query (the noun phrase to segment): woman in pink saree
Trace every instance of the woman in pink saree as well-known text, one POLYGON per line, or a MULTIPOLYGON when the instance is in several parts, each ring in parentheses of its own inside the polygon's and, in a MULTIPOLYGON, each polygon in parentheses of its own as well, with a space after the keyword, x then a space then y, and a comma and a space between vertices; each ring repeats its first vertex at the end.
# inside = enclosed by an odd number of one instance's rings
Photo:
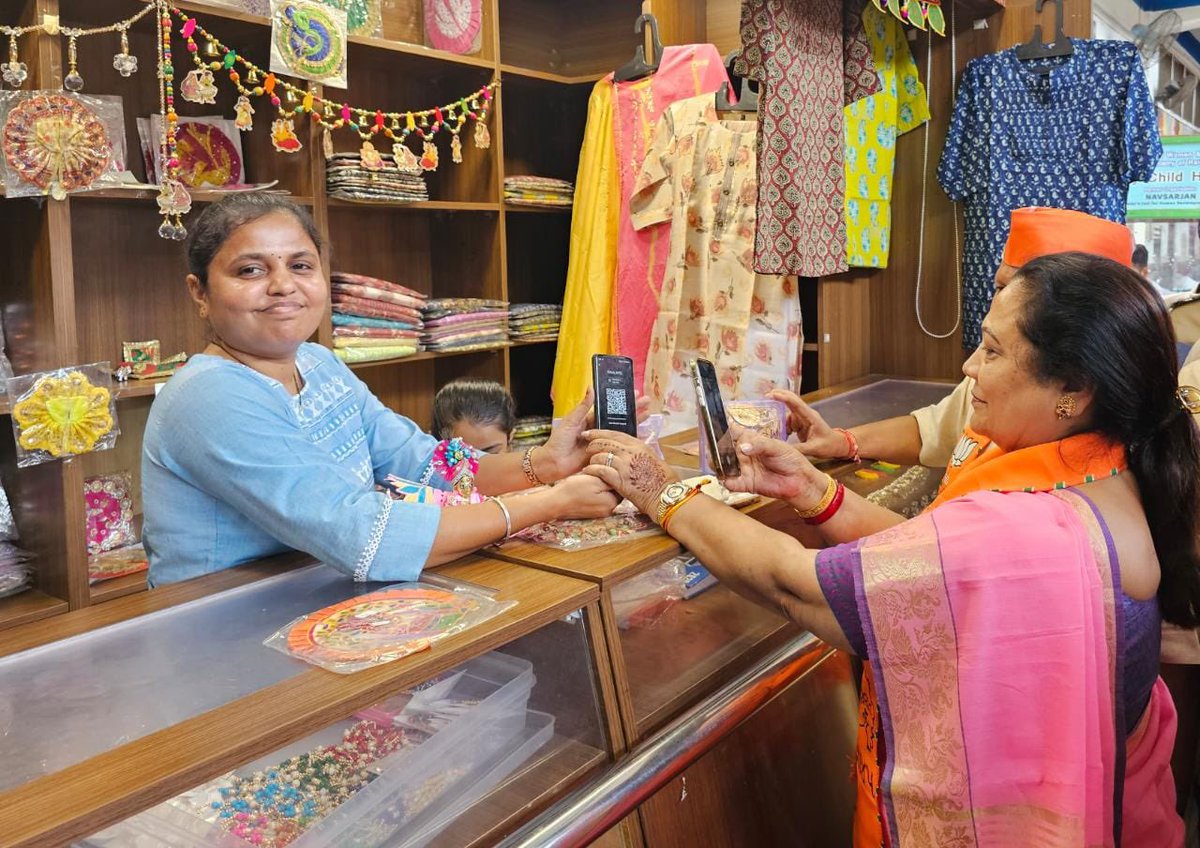
POLYGON ((620 433, 592 432, 590 470, 659 521, 730 587, 785 614, 827 641, 869 660, 881 723, 876 749, 860 753, 859 771, 874 797, 860 797, 855 846, 1180 846, 1183 837, 1169 765, 1175 730, 1175 710, 1157 673, 1160 616, 1191 627, 1200 609, 1200 557, 1198 550, 1200 435, 1177 395, 1173 334, 1161 301, 1135 273, 1109 260, 1077 253, 1033 260, 996 299, 984 325, 984 342, 963 367, 976 380, 971 425, 947 477, 946 498, 911 522, 848 493, 786 443, 739 434, 740 473, 727 486, 786 500, 834 546, 818 552, 701 494, 680 493, 670 469, 620 433), (1028 483, 997 484, 1001 472, 1028 483), (989 482, 971 490, 969 476, 989 482))

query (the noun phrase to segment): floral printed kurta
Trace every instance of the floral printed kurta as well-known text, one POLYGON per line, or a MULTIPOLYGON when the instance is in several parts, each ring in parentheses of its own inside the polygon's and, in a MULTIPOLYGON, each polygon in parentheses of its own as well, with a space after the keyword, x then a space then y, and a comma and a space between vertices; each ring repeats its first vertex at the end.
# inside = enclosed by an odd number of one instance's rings
POLYGON ((676 102, 664 112, 635 187, 630 209, 635 228, 671 220, 670 254, 649 349, 644 391, 664 414, 666 433, 696 426, 696 402, 689 366, 693 357, 712 359, 726 397, 759 397, 774 388, 795 388, 799 381, 801 338, 799 301, 794 278, 762 275, 753 272, 757 190, 755 145, 757 128, 755 122, 718 120, 711 95, 676 102))
POLYGON ((882 90, 845 107, 846 141, 845 155, 847 248, 849 264, 856 267, 887 267, 890 246, 891 202, 897 137, 919 126, 929 119, 928 102, 901 24, 897 18, 868 5, 863 13, 863 22, 882 90))

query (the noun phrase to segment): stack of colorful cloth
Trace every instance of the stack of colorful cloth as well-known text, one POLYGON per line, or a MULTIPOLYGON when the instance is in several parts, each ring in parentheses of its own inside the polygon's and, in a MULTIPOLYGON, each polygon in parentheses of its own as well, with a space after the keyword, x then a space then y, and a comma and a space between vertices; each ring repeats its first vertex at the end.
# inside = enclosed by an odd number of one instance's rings
POLYGON ((371 277, 354 274, 336 272, 331 275, 333 339, 335 354, 347 362, 361 362, 395 358, 412 355, 419 350, 423 328, 422 311, 428 301, 425 295, 401 285, 371 277))
POLYGON ((548 416, 523 416, 516 420, 512 436, 512 451, 522 451, 545 443, 550 437, 552 425, 552 419, 548 416))
POLYGON ((510 338, 514 341, 545 341, 558 339, 563 307, 555 304, 512 304, 509 309, 508 325, 510 338))
POLYGON ((474 298, 441 298, 427 301, 423 310, 425 332, 422 337, 423 348, 432 351, 460 351, 485 349, 508 346, 507 320, 508 314, 508 305, 505 301, 474 298))
POLYGON ((326 177, 329 196, 334 198, 364 202, 408 202, 428 200, 428 191, 420 169, 398 169, 391 155, 379 154, 382 165, 379 169, 364 168, 360 153, 339 153, 326 159, 326 177))
POLYGON ((507 204, 525 206, 570 207, 573 202, 574 184, 570 181, 547 177, 529 176, 511 176, 504 179, 504 199, 507 204))

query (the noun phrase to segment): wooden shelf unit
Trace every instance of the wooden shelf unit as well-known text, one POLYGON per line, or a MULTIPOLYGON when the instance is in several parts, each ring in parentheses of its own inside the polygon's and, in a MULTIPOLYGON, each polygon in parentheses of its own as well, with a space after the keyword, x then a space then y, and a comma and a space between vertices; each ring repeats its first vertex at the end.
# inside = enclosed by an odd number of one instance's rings
MULTIPOLYGON (((500 77, 504 81, 488 119, 492 148, 477 150, 467 129, 461 165, 452 163, 446 138, 439 139, 440 167, 426 175, 430 200, 416 203, 361 203, 327 197, 320 131, 305 120, 296 123, 304 148, 295 155, 278 154, 270 144, 270 106, 256 99, 255 130, 241 135, 246 181, 269 182, 311 210, 330 247, 328 268, 400 281, 432 296, 479 296, 523 302, 562 302, 571 210, 534 210, 502 204, 505 175, 538 174, 574 179, 592 82, 626 59, 633 41, 631 23, 641 9, 637 0, 598 5, 584 0, 485 0, 479 52, 462 56, 425 46, 421 0, 384 2, 382 37, 350 37, 347 90, 327 93, 357 105, 403 110, 451 101, 500 77)), ((107 189, 72 196, 64 202, 22 198, 0 200, 0 249, 8 259, 0 271, 0 307, 16 374, 121 358, 121 342, 158 338, 164 354, 202 351, 207 337, 183 286, 186 270, 182 246, 159 238, 156 193, 150 189, 107 189)), ((35 589, 0 601, 0 628, 137 592, 145 585, 140 576, 88 586, 83 480, 96 474, 129 471, 139 492, 141 442, 149 407, 162 379, 115 385, 121 434, 114 449, 71 460, 18 469, 11 439, 0 450, 0 475, 11 500, 23 545, 38 557, 35 589)), ((428 426, 433 394, 440 385, 459 377, 492 378, 512 387, 524 412, 548 412, 555 342, 519 342, 498 350, 429 352, 402 359, 352 365, 355 371, 388 406, 428 426)), ((78 62, 88 93, 122 97, 127 162, 134 177, 146 182, 135 119, 156 113, 155 23, 149 15, 129 29, 130 50, 141 59, 138 73, 122 79, 111 66, 118 43, 115 34, 79 39, 78 62)), ((270 21, 227 5, 185 0, 177 4, 217 37, 263 67, 269 66, 270 21)), ((106 25, 135 11, 126 0, 0 0, 0 21, 21 26, 55 13, 64 27, 106 25)), ((21 39, 21 58, 31 69, 26 88, 59 89, 65 70, 65 39, 36 35, 21 39)), ((181 116, 232 115, 236 91, 219 73, 217 104, 199 105, 175 98, 181 116)), ((359 136, 345 130, 333 133, 335 151, 357 151, 359 136)), ((192 65, 181 38, 175 36, 177 84, 192 65)), ((216 201, 223 191, 193 191, 196 205, 216 201)), ((326 319, 316 339, 331 346, 332 326, 326 319)), ((9 412, 9 403, 0 398, 0 416, 9 412)))

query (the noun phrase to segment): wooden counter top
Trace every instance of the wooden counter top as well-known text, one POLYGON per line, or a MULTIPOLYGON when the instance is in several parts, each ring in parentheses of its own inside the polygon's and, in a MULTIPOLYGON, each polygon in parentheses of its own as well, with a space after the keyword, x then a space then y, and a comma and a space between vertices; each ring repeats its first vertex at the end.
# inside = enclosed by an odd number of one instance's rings
MULTIPOLYGON (((54 773, 36 779, 0 795, 0 843, 6 846, 57 846, 92 833, 339 720, 386 697, 531 632, 599 598, 597 584, 475 556, 437 570, 439 574, 497 589, 497 601, 515 600, 518 604, 490 621, 437 643, 431 650, 355 674, 339 675, 311 666, 289 679, 54 773)), ((11 652, 17 644, 35 644, 69 635, 93 620, 72 623, 69 615, 37 627, 54 631, 43 639, 29 637, 20 627, 5 635, 0 645, 11 652)), ((164 589, 117 601, 96 612, 101 614, 117 604, 151 600, 164 589)))

